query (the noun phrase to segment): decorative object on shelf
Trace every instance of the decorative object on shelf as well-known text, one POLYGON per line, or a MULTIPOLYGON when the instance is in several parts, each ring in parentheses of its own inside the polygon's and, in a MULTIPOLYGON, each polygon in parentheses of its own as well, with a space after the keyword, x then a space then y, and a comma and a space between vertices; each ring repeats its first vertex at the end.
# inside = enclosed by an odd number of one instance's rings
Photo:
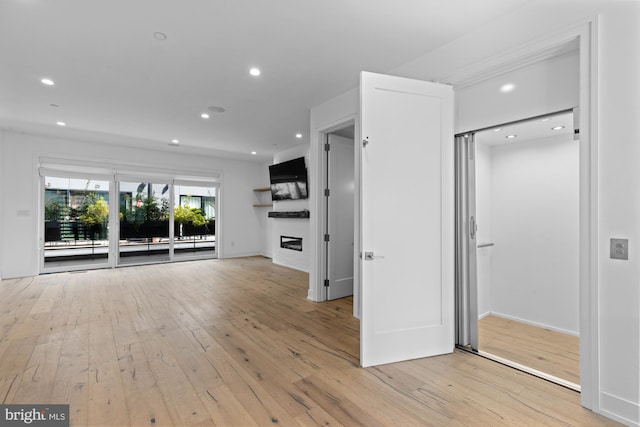
POLYGON ((272 211, 268 213, 268 217, 275 218, 309 218, 310 214, 309 210, 305 210, 299 211, 272 211))

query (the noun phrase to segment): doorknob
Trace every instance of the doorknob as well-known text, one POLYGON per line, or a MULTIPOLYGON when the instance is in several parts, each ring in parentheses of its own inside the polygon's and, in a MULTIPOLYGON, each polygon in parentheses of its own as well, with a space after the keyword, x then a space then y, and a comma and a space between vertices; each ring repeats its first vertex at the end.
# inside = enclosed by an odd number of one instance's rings
POLYGON ((365 260, 383 259, 384 259, 384 256, 376 256, 375 257, 374 252, 365 252, 365 260))

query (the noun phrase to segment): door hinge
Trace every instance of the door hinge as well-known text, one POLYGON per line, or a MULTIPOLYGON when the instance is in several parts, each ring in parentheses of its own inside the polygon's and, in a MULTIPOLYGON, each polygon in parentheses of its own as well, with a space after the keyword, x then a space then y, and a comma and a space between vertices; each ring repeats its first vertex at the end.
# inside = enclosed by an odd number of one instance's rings
POLYGON ((324 240, 325 242, 329 242, 330 240, 330 236, 329 234, 325 234, 324 236, 324 240))
POLYGON ((325 189, 324 191, 324 195, 325 197, 329 197, 330 195, 330 189, 325 189))
POLYGON ((324 281, 324 285, 325 287, 329 287, 330 285, 330 281, 329 279, 325 279, 324 281))
POLYGON ((324 146, 324 151, 328 151, 326 152, 330 151, 330 145, 329 143, 325 143, 324 146))

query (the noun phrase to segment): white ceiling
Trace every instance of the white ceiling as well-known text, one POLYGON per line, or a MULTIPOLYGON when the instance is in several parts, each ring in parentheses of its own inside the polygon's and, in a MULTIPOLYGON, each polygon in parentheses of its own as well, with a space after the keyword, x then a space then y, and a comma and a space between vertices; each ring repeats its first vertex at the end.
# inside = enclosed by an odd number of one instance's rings
POLYGON ((180 149, 214 153, 220 151, 262 161, 271 158, 273 153, 309 141, 309 108, 357 86, 359 71, 387 72, 522 6, 527 0, 153 0, 0 0, 0 125, 4 128, 76 135, 86 131, 122 136, 134 141, 166 150, 171 139, 180 139, 180 149), (211 105, 225 108, 225 113, 212 112, 209 120, 199 118, 211 105), (248 72, 253 65, 262 69, 262 75, 254 79, 248 72), (55 81, 54 87, 39 83, 45 76, 55 81), (153 38, 157 31, 168 37, 163 41, 153 38), (55 124, 58 120, 68 123, 64 130, 55 124))
POLYGON ((563 113, 542 118, 534 119, 492 128, 477 133, 475 139, 477 143, 493 146, 505 144, 512 144, 521 142, 536 141, 543 141, 552 138, 569 140, 573 139, 574 132, 573 117, 573 113, 563 113), (507 138, 507 136, 516 136, 512 138, 507 138))

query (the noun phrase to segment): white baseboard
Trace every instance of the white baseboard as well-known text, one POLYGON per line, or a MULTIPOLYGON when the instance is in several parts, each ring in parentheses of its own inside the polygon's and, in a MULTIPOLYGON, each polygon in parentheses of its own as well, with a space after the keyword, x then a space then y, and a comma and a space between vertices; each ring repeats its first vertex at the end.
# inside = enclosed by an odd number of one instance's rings
POLYGON ((260 252, 253 252, 237 253, 233 253, 225 252, 223 257, 218 256, 220 257, 218 258, 239 258, 246 257, 261 256, 265 256, 260 252))
POLYGON ((559 328, 554 326, 532 321, 525 319, 520 318, 493 311, 492 312, 485 314, 485 316, 489 314, 499 317, 527 324, 538 327, 565 334, 575 336, 579 336, 579 332, 567 330, 562 328, 559 328))
POLYGON ((600 396, 600 413, 605 416, 629 426, 640 427, 640 406, 638 403, 632 402, 610 394, 601 391, 600 396))

